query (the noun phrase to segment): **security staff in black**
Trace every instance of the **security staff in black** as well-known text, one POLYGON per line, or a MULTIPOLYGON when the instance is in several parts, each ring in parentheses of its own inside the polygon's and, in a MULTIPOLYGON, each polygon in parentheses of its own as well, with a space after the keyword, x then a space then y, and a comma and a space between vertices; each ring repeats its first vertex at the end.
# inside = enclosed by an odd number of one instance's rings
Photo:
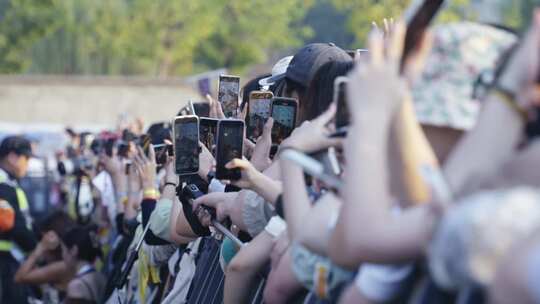
MULTIPOLYGON (((34 234, 32 233, 27 200, 25 194, 18 184, 18 180, 26 175, 29 160, 32 151, 31 146, 29 141, 19 136, 7 136, 0 144, 0 207, 5 209, 10 208, 14 216, 9 220, 4 222, 0 229, 0 303, 28 303, 28 289, 25 285, 16 284, 14 281, 15 274, 20 264, 20 260, 23 256, 21 252, 30 252, 36 245, 36 240, 34 234)), ((8 219, 8 215, 3 218, 8 219)))

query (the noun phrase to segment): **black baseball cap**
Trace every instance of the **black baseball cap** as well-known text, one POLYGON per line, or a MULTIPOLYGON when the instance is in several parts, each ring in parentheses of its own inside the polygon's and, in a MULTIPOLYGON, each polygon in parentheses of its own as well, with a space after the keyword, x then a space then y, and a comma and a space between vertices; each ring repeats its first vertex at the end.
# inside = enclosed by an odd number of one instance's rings
POLYGON ((31 144, 29 140, 21 136, 6 136, 0 144, 0 158, 3 158, 12 152, 18 155, 23 155, 28 157, 32 157, 32 149, 31 144))
POLYGON ((319 68, 326 63, 333 61, 339 62, 344 61, 351 61, 351 58, 346 51, 338 47, 332 43, 313 43, 305 46, 298 51, 294 56, 288 66, 285 77, 307 88, 311 80, 319 68))

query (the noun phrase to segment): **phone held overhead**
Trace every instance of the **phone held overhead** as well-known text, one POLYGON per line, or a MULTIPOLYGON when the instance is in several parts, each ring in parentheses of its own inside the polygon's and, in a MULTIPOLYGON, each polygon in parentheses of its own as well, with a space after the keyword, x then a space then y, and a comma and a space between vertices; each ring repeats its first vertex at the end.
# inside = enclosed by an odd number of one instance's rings
POLYGON ((176 116, 173 122, 173 132, 175 156, 175 170, 177 175, 188 175, 197 173, 199 169, 199 154, 200 150, 199 143, 199 117, 192 115, 186 116, 176 116))
POLYGON ((236 117, 238 109, 238 105, 240 86, 240 77, 236 76, 226 75, 219 75, 218 98, 218 102, 221 104, 224 115, 229 118, 236 117))

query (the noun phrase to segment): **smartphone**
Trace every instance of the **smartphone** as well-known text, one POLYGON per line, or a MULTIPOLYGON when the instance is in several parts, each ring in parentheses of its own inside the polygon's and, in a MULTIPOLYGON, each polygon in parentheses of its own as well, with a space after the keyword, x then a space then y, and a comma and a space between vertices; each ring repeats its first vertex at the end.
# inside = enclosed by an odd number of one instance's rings
POLYGON ((226 75, 220 75, 219 78, 218 96, 218 100, 222 107, 223 112, 226 117, 236 117, 237 113, 238 103, 240 84, 240 77, 236 76, 226 75))
POLYGON ((254 91, 250 93, 248 105, 247 126, 247 137, 250 139, 255 140, 261 136, 264 128, 264 125, 270 116, 271 112, 272 104, 273 93, 269 91, 254 91))
POLYGON ((242 158, 243 152, 244 124, 243 120, 234 120, 221 120, 218 122, 217 133, 216 162, 216 178, 226 180, 237 180, 241 178, 241 173, 239 169, 226 169, 225 165, 232 160, 236 158, 242 158))
POLYGON ((168 155, 169 156, 173 156, 174 154, 173 148, 174 149, 173 145, 167 144, 163 143, 165 144, 159 144, 152 146, 154 147, 154 151, 156 163, 158 165, 162 165, 166 163, 168 155))
POLYGON ((177 175, 187 175, 197 173, 199 169, 199 121, 198 117, 193 115, 189 115, 187 116, 176 116, 173 122, 173 129, 175 164, 175 170, 177 175))
POLYGON ((296 118, 298 106, 297 100, 293 98, 277 97, 272 98, 272 106, 271 115, 274 120, 274 125, 272 131, 272 142, 279 145, 281 142, 291 134, 296 125, 296 118))
POLYGON ((407 28, 403 52, 401 60, 401 70, 403 73, 403 65, 412 52, 418 45, 425 31, 442 6, 445 0, 423 0, 422 4, 417 6, 411 7, 408 9, 405 15, 405 19, 407 22, 407 28))
POLYGON ((215 155, 215 148, 216 142, 217 128, 218 120, 204 117, 199 119, 199 136, 200 140, 213 155, 215 155))
POLYGON ((349 112, 347 107, 346 98, 346 90, 348 79, 347 77, 340 76, 335 79, 334 84, 334 94, 333 101, 336 103, 337 107, 335 120, 335 124, 336 130, 338 130, 349 125, 350 119, 349 112))

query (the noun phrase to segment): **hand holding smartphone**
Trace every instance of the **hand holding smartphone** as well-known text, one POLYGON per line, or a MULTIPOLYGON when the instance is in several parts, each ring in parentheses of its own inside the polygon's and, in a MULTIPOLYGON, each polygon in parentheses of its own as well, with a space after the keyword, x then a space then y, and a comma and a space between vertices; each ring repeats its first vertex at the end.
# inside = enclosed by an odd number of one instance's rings
POLYGON ((247 126, 247 137, 254 141, 261 136, 264 128, 264 125, 270 116, 271 112, 272 104, 273 93, 269 91, 254 91, 250 93, 248 105, 247 126))
POLYGON ((346 100, 346 87, 348 82, 348 78, 343 76, 335 78, 334 85, 334 95, 333 100, 337 107, 335 121, 336 131, 348 126, 350 122, 350 116, 347 105, 346 100))
POLYGON ((167 157, 169 156, 173 156, 174 154, 174 149, 173 145, 163 143, 165 144, 159 144, 152 146, 154 147, 154 151, 156 163, 158 165, 162 165, 166 163, 167 161, 167 157))
POLYGON ((173 124, 173 132, 175 156, 175 170, 177 175, 188 175, 197 173, 199 169, 199 153, 200 149, 199 144, 199 120, 197 116, 191 115, 187 116, 179 116, 174 119, 173 124))
POLYGON ((224 115, 229 118, 236 117, 238 109, 238 105, 240 84, 240 79, 238 76, 224 75, 219 75, 218 100, 221 105, 224 115))
POLYGON ((228 180, 237 180, 241 178, 241 173, 239 169, 229 169, 225 168, 225 165, 232 160, 236 158, 241 159, 243 154, 244 126, 244 122, 241 120, 234 120, 219 120, 217 130, 218 134, 217 138, 216 157, 216 173, 215 175, 217 179, 228 180))

